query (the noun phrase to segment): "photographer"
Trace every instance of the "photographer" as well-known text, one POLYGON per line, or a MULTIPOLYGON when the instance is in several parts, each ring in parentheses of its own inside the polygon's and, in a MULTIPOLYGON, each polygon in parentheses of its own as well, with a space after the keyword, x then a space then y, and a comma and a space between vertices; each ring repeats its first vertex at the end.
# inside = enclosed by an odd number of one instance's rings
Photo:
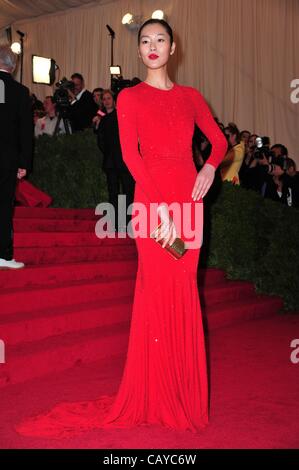
POLYGON ((54 101, 53 96, 47 96, 44 101, 43 105, 46 113, 46 115, 38 119, 35 125, 35 137, 39 137, 41 135, 46 134, 52 136, 56 133, 57 134, 64 134, 66 133, 64 124, 63 120, 60 120, 59 124, 57 123, 58 119, 56 109, 56 105, 54 101))
POLYGON ((82 75, 78 73, 74 73, 71 77, 71 79, 74 85, 73 90, 69 88, 67 89, 71 105, 69 111, 69 117, 71 124, 73 132, 81 131, 92 126, 92 120, 98 111, 98 107, 93 98, 92 93, 84 88, 84 80, 82 75))
POLYGON ((264 197, 269 198, 275 201, 279 201, 284 204, 289 206, 298 207, 298 179, 297 174, 294 173, 295 169, 295 163, 292 159, 287 159, 288 170, 284 170, 284 162, 281 160, 274 164, 268 164, 268 175, 272 175, 272 179, 269 178, 265 187, 264 197), (288 172, 289 170, 292 175, 291 177, 288 172))
POLYGON ((281 177, 286 169, 287 148, 278 143, 270 149, 270 141, 269 137, 256 137, 256 147, 251 164, 247 173, 248 188, 253 189, 261 193, 265 197, 269 197, 275 200, 280 200, 280 190, 282 186, 282 181, 281 177), (278 189, 278 194, 276 190, 276 189, 278 189))
POLYGON ((254 159, 251 165, 251 170, 255 176, 255 187, 251 186, 260 192, 263 197, 271 199, 275 201, 279 201, 288 206, 298 207, 298 178, 296 170, 295 162, 287 157, 288 151, 286 147, 281 144, 276 144, 269 149, 269 138, 259 138, 264 145, 256 150, 254 159))
POLYGON ((299 206, 299 176, 296 170, 296 166, 295 162, 291 158, 287 158, 286 165, 286 170, 284 175, 283 198, 283 202, 290 206, 298 208, 299 206))

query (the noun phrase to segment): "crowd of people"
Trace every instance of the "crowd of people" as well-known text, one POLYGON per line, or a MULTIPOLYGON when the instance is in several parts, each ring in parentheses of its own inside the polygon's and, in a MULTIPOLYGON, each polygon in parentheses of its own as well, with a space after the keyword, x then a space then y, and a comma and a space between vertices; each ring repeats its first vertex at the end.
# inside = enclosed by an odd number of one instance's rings
MULTIPOLYGON (((216 172, 213 188, 218 188, 221 181, 229 181, 233 184, 240 185, 245 188, 257 191, 264 197, 277 201, 289 206, 295 207, 299 207, 299 176, 297 172, 295 161, 289 157, 288 150, 285 145, 279 144, 270 145, 270 140, 267 136, 262 138, 246 130, 240 131, 235 123, 231 122, 226 126, 216 118, 215 119, 228 141, 228 150, 226 155, 216 172)), ((196 128, 193 139, 193 151, 197 168, 200 169, 209 156, 211 151, 211 147, 208 141, 198 128, 196 128)))
MULTIPOLYGON (((264 197, 281 202, 289 206, 299 207, 299 196, 298 191, 299 183, 295 160, 289 157, 287 148, 281 144, 275 144, 271 146, 269 141, 259 149, 257 143, 258 136, 247 130, 240 131, 235 123, 231 122, 226 126, 216 118, 215 119, 228 141, 228 151, 217 172, 213 186, 215 188, 222 181, 229 181, 244 188, 258 191, 264 197)), ((99 87, 90 92, 86 90, 83 76, 79 73, 74 73, 71 78, 74 84, 73 91, 68 90, 70 106, 68 111, 72 132, 77 132, 92 126, 97 136, 98 145, 104 156, 102 168, 106 172, 109 199, 115 207, 121 184, 129 202, 133 201, 134 182, 122 158, 118 132, 115 95, 111 90, 99 87)), ((57 107, 53 96, 47 96, 42 104, 32 94, 35 128, 35 137, 43 134, 54 135, 66 132, 63 119, 58 119, 57 107)), ((193 149, 194 161, 199 171, 210 154, 211 145, 196 125, 193 140, 193 149)))

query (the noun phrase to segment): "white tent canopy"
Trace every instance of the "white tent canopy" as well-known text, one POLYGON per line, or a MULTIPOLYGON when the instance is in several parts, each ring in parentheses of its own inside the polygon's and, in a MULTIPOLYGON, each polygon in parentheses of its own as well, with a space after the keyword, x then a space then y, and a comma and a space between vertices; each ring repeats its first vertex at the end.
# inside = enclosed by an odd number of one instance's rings
POLYGON ((299 164, 299 103, 291 99, 292 85, 299 77, 299 55, 297 50, 299 42, 299 0, 204 0, 99 0, 91 2, 86 0, 0 0, 0 29, 4 30, 0 43, 8 39, 4 28, 12 24, 12 40, 18 40, 17 30, 24 31, 24 70, 23 83, 40 98, 53 93, 51 86, 32 84, 32 54, 53 58, 59 66, 57 77, 69 77, 74 72, 83 73, 87 89, 110 86, 111 39, 105 25, 110 25, 115 32, 114 65, 120 65, 124 78, 138 77, 144 80, 146 72, 144 65, 137 55, 137 33, 122 26, 121 18, 129 11, 145 19, 150 18, 153 10, 163 8, 174 31, 177 48, 169 63, 169 73, 171 78, 180 84, 194 86, 202 92, 215 114, 225 123, 236 122, 241 130, 246 129, 259 135, 268 135, 273 143, 283 143, 288 147, 290 155, 299 164))
POLYGON ((92 2, 89 0, 50 0, 52 1, 44 0, 0 0, 0 29, 10 26, 10 24, 16 21, 48 14, 84 5, 107 3, 107 0, 99 0, 96 2, 92 2))

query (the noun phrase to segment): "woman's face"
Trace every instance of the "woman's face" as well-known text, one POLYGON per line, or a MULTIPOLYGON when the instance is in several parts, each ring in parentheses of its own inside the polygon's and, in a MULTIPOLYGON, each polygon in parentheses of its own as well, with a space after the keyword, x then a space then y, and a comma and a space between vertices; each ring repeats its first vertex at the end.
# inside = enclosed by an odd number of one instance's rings
POLYGON ((100 91, 97 91, 93 92, 93 98, 95 102, 97 105, 101 105, 101 93, 100 91))
POLYGON ((110 109, 114 107, 114 100, 110 93, 105 93, 103 96, 102 100, 103 104, 106 109, 110 109))
POLYGON ((230 147, 233 147, 236 143, 236 135, 231 133, 229 130, 225 130, 224 133, 226 137, 230 147))
POLYGON ((252 149, 250 150, 254 149, 255 145, 256 147, 256 137, 258 136, 254 135, 252 135, 249 137, 248 144, 249 149, 252 149))
POLYGON ((142 29, 141 34, 140 40, 138 48, 138 55, 142 60, 145 66, 151 69, 158 69, 166 65, 169 59, 169 55, 173 53, 175 49, 175 42, 170 46, 170 37, 165 29, 162 25, 157 23, 153 24, 149 24, 142 29))

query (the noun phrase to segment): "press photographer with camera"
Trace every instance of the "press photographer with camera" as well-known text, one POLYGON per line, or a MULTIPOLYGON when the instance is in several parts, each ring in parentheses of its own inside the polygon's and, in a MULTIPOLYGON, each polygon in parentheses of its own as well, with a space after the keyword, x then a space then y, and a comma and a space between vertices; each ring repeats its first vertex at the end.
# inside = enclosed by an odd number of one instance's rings
POLYGON ((299 174, 297 173, 296 164, 294 160, 290 158, 287 158, 286 166, 287 166, 285 174, 285 181, 284 188, 287 188, 287 193, 286 200, 288 205, 294 207, 299 208, 299 174))
POLYGON ((70 103, 69 116, 73 132, 81 131, 87 128, 92 127, 92 120, 97 113, 98 107, 95 102, 93 98, 92 93, 85 88, 84 80, 83 76, 79 73, 75 73, 71 76, 71 80, 73 83, 73 88, 69 87, 67 89, 70 103))
POLYGON ((241 181, 242 185, 248 189, 252 189, 258 192, 262 192, 262 187, 265 181, 265 177, 269 169, 267 164, 271 164, 267 157, 270 155, 270 139, 267 137, 260 137, 255 134, 252 134, 249 139, 248 146, 248 150, 249 154, 247 157, 247 163, 245 169, 244 166, 241 169, 241 181))
POLYGON ((292 172, 292 166, 287 164, 289 160, 287 148, 281 144, 275 144, 270 149, 270 141, 269 137, 256 137, 256 148, 252 162, 249 169, 251 185, 250 183, 250 189, 254 189, 261 193, 263 197, 271 199, 275 201, 279 201, 290 206, 294 206, 296 203, 297 195, 296 188, 291 189, 294 185, 295 180, 290 179, 288 167, 290 167, 292 172))

